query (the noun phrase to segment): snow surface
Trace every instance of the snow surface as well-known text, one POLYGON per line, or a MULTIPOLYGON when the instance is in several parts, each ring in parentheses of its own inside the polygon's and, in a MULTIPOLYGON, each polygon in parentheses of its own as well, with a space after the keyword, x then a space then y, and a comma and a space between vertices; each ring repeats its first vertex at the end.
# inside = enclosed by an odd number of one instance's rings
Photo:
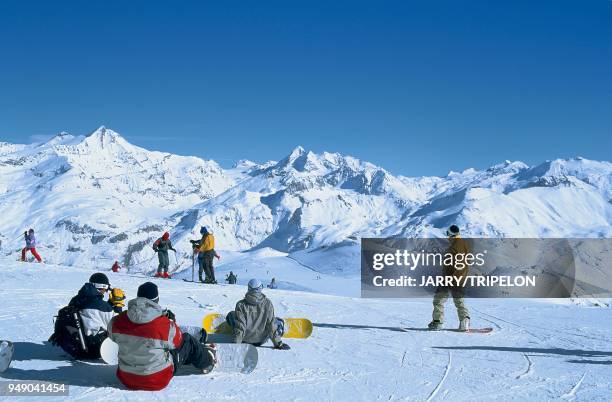
MULTIPOLYGON (((11 339, 15 344, 15 357, 10 369, 0 375, 0 380, 43 380, 69 383, 71 400, 255 400, 278 401, 301 400, 416 400, 569 400, 610 401, 612 385, 612 309, 573 304, 562 300, 469 300, 473 325, 494 327, 491 334, 466 334, 442 331, 435 333, 405 328, 424 328, 430 319, 431 299, 391 300, 372 300, 285 290, 266 290, 279 316, 309 317, 315 325, 312 337, 306 340, 290 340, 291 351, 278 351, 261 347, 258 367, 249 375, 214 372, 206 377, 185 369, 162 391, 154 393, 127 391, 115 377, 113 368, 98 362, 77 362, 46 342, 53 329, 52 317, 92 274, 88 268, 32 264, 3 260, 0 287, 0 339, 11 339)), ((246 287, 237 285, 200 285, 177 280, 155 280, 160 288, 160 303, 174 311, 180 325, 199 325, 204 315, 212 311, 228 312, 243 295, 246 287)), ((134 275, 108 273, 112 285, 124 289, 130 298, 134 297, 138 285, 147 279, 134 275)), ((450 301, 446 326, 455 327, 458 323, 450 301)))

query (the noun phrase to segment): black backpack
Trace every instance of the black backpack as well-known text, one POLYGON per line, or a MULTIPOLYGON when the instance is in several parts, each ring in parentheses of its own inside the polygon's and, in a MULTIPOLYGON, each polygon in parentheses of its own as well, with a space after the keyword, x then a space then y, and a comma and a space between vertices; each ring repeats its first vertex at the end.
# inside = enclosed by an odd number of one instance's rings
POLYGON ((53 345, 58 346, 75 358, 79 358, 88 357, 89 351, 83 329, 82 321, 77 307, 72 305, 68 305, 59 310, 55 318, 54 331, 49 340, 53 345))

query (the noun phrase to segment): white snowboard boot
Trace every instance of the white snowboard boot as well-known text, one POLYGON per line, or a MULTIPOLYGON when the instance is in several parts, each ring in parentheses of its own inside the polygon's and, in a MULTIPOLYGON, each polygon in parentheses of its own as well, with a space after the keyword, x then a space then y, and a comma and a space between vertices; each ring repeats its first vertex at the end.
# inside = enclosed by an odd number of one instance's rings
POLYGON ((470 327, 470 318, 468 317, 463 318, 465 319, 460 320, 460 324, 458 330, 461 331, 465 332, 469 331, 470 327))

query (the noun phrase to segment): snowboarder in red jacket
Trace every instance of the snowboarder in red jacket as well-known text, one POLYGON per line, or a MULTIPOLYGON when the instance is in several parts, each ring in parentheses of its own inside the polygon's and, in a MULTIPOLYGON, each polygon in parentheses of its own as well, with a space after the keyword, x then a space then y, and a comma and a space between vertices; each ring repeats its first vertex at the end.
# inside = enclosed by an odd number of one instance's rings
POLYGON ((167 386, 178 368, 183 365, 191 364, 205 374, 209 373, 216 364, 216 348, 205 344, 206 334, 203 330, 199 340, 187 333, 183 333, 176 323, 174 314, 169 310, 164 310, 159 304, 159 295, 157 285, 147 281, 138 288, 137 298, 128 302, 128 310, 114 317, 108 325, 109 338, 119 345, 119 363, 116 376, 127 387, 134 390, 161 390, 167 386))
POLYGON ((115 261, 111 269, 113 273, 114 272, 116 273, 120 271, 120 266, 118 262, 118 261, 115 261))

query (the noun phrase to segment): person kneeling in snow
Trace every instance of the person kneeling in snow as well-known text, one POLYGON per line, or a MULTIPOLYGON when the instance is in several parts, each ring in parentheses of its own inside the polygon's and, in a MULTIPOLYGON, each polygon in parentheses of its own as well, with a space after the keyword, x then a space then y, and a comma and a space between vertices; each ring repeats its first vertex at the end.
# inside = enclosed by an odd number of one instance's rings
POLYGON ((234 343, 249 343, 259 347, 270 338, 275 349, 287 350, 291 348, 281 340, 284 330, 284 323, 282 319, 275 317, 272 302, 262 293, 263 285, 258 279, 251 279, 248 284, 248 291, 245 296, 245 298, 237 303, 235 309, 227 315, 226 320, 233 329, 234 339, 234 343))
POLYGON ((185 364, 191 364, 206 374, 213 370, 216 361, 216 352, 213 346, 205 346, 206 334, 203 330, 201 339, 196 339, 188 333, 182 333, 175 321, 175 315, 169 310, 164 310, 159 304, 159 295, 157 285, 147 281, 138 288, 137 298, 129 301, 128 310, 112 319, 108 326, 109 338, 119 345, 117 377, 127 387, 134 390, 161 390, 167 386, 178 368, 185 364))
POLYGON ((88 282, 83 285, 76 296, 72 298, 68 305, 59 311, 56 319, 54 333, 49 339, 54 345, 59 346, 76 359, 95 359, 100 358, 100 347, 102 343, 108 336, 106 329, 115 313, 120 313, 124 305, 125 295, 121 289, 115 288, 111 290, 108 301, 104 301, 104 296, 110 288, 110 284, 106 275, 102 273, 95 273, 90 277, 88 282))

